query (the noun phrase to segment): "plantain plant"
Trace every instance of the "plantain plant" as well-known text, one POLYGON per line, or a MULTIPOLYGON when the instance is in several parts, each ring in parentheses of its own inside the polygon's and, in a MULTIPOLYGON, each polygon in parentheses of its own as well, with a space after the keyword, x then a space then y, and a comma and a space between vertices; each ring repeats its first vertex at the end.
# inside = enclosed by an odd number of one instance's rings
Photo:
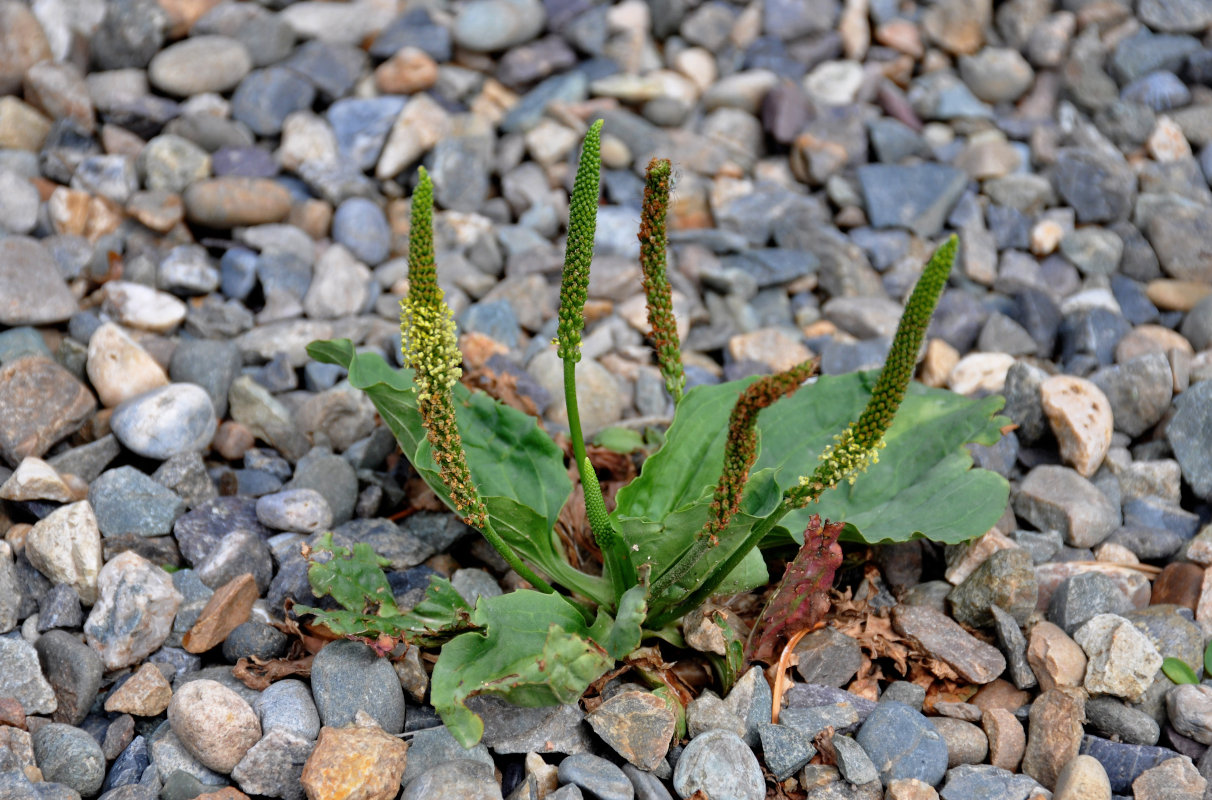
MULTIPOLYGON (((779 373, 686 390, 666 268, 665 219, 671 180, 670 161, 656 158, 649 165, 639 233, 643 283, 656 358, 676 411, 663 447, 645 461, 640 475, 617 493, 615 509, 608 512, 584 442, 577 406, 576 378, 599 195, 599 120, 585 136, 574 184, 555 345, 562 361, 573 457, 584 489, 586 514, 603 562, 600 576, 572 567, 553 528, 572 488, 561 450, 530 416, 462 386, 453 319, 437 282, 432 239, 433 184, 422 168, 412 202, 408 297, 401 303, 405 369, 394 370, 377 354, 356 352, 348 339, 312 343, 311 357, 348 368, 349 382, 367 393, 417 472, 462 519, 481 533, 531 588, 480 600, 471 609, 444 578, 432 578, 424 601, 406 614, 396 606, 379 559, 366 544, 333 548, 330 560, 311 564, 310 579, 317 596, 332 595, 341 609, 325 610, 295 606, 338 634, 442 646, 430 684, 433 704, 456 739, 470 747, 482 736, 483 722, 464 703, 471 695, 490 692, 525 707, 574 702, 588 685, 653 636, 679 644, 678 620, 713 595, 749 591, 770 580, 759 548, 800 542, 814 514, 834 520, 831 537, 875 543, 923 537, 942 542, 961 542, 988 531, 1005 508, 1009 485, 997 474, 973 468, 966 442, 995 443, 1006 418, 997 417, 1001 397, 973 400, 910 383, 924 334, 955 257, 954 236, 932 256, 908 302, 883 370, 810 380, 816 365, 810 360, 779 373)), ((813 541, 826 551, 817 520, 813 541)))

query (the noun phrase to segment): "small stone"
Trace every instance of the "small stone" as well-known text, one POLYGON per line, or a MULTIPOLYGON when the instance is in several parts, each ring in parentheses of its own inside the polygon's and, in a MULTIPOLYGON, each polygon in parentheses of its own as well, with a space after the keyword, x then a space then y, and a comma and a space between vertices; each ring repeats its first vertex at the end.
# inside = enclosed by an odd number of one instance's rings
POLYGON ((1212 426, 1212 381, 1202 381, 1179 395, 1174 404, 1176 411, 1166 427, 1166 436, 1180 465, 1185 481, 1196 495, 1205 499, 1212 498, 1212 450, 1206 446, 1212 426))
POLYGON ((1189 758, 1179 757, 1170 759, 1142 773, 1132 784, 1134 797, 1140 800, 1199 800, 1204 797, 1207 785, 1207 781, 1196 769, 1189 758))
POLYGON ((817 752, 810 739, 795 729, 786 725, 763 723, 758 726, 764 761, 767 767, 775 776, 776 780, 785 780, 803 767, 817 752))
POLYGON ((173 586, 171 576, 131 550, 111 558, 101 569, 97 582, 98 598, 83 628, 88 645, 100 655, 107 669, 112 670, 124 668, 139 662, 161 647, 171 631, 173 619, 183 599, 173 586))
POLYGON ((1006 660, 996 648, 978 640, 945 615, 931 607, 898 605, 892 610, 892 624, 899 634, 916 639, 925 650, 949 665, 964 679, 979 684, 987 683, 998 677, 1006 667, 1006 660))
POLYGON ((938 792, 931 786, 920 780, 910 778, 894 780, 888 783, 886 790, 886 800, 938 800, 938 792))
POLYGON ((33 646, 21 638, 0 637, 0 691, 6 697, 14 698, 25 714, 49 714, 57 708, 57 701, 53 688, 42 675, 38 655, 33 646))
POLYGON ((1205 570, 1194 563, 1172 562, 1165 566, 1155 580, 1150 605, 1172 604, 1196 611, 1205 577, 1205 570))
POLYGON ((332 642, 317 654, 313 662, 311 675, 312 689, 320 716, 325 725, 332 727, 351 723, 356 710, 363 710, 379 722, 388 733, 397 733, 403 730, 405 703, 401 686, 389 662, 375 655, 374 650, 361 643, 347 640, 332 642))
POLYGON ((373 71, 375 84, 384 94, 412 94, 430 89, 438 79, 439 71, 437 62, 425 51, 414 47, 403 47, 373 71))
POLYGON ((982 713, 981 725, 987 737, 989 761, 992 765, 1013 772, 1018 770, 1025 749, 1026 735, 1022 725, 1012 712, 1001 708, 989 708, 982 713))
POLYGON ((979 627, 991 625, 994 621, 992 607, 996 606, 1010 614, 1019 625, 1025 622, 1035 608, 1038 597, 1038 586, 1031 557, 1025 550, 1016 547, 997 550, 986 559, 948 595, 953 617, 962 624, 979 627))
POLYGON ((1074 639, 1085 651, 1089 660, 1084 686, 1091 693, 1118 696, 1133 702, 1138 701, 1151 684, 1162 663, 1162 658, 1147 636, 1125 619, 1113 614, 1102 614, 1092 618, 1074 633, 1074 639))
POLYGON ((1044 691, 1031 706, 1029 721, 1027 745, 1022 764, 1022 770, 1046 787, 1054 787, 1063 766, 1077 756, 1082 739, 1085 695, 1081 689, 1057 688, 1044 691))
POLYGON ((1171 687, 1166 694, 1166 706, 1170 724, 1181 734, 1203 744, 1212 744, 1212 686, 1183 684, 1171 687))
POLYGON ((69 503, 78 499, 73 491, 53 467, 41 459, 30 456, 22 460, 15 471, 0 487, 0 499, 18 501, 44 500, 61 503, 69 503))
MULTIPOLYGON (((408 784, 399 800, 424 800, 448 793, 454 797, 470 800, 501 800, 501 788, 491 767, 483 763, 465 758, 458 758, 436 765, 408 784)), ((574 784, 547 796, 553 800, 561 800, 560 795, 564 794, 563 800, 579 797, 579 790, 574 784)), ((388 800, 394 793, 394 787, 389 794, 375 796, 388 800)), ((608 792, 601 796, 613 800, 615 795, 608 792)))
POLYGON ((367 800, 390 800, 398 794, 407 758, 407 744, 376 726, 360 727, 325 727, 320 730, 319 737, 303 768, 301 782, 309 798, 337 798, 358 797, 367 800))
POLYGON ((115 435, 124 446, 141 456, 163 460, 182 453, 204 450, 213 437, 217 423, 214 408, 205 390, 193 384, 178 383, 151 390, 123 402, 115 411, 111 419, 111 426, 115 435))
POLYGON ((1110 446, 1114 425, 1110 404, 1103 392, 1090 381, 1066 375, 1058 375, 1045 380, 1040 387, 1042 405, 1060 446, 1062 459, 1071 465, 1084 477, 1090 478, 1101 464, 1110 446))
POLYGON ((133 467, 126 466, 104 472, 89 486, 89 499, 102 535, 108 538, 133 533, 141 536, 152 537, 171 533, 174 522, 186 511, 186 505, 181 497, 133 467))
POLYGON ((994 104, 1015 101, 1030 88, 1034 80, 1034 72, 1028 62, 1017 50, 1010 48, 985 47, 974 55, 960 57, 959 62, 959 73, 964 82, 979 99, 994 104))
POLYGON ((793 650, 798 660, 797 671, 805 682, 837 687, 845 686, 856 674, 862 663, 862 653, 857 640, 832 628, 827 627, 803 637, 793 650))
POLYGON ((317 491, 305 488, 288 490, 263 496, 257 500, 257 518, 267 527, 278 530, 305 533, 309 534, 332 527, 333 516, 327 500, 317 491))
POLYGON ((223 36, 204 36, 191 37, 171 45, 158 53, 148 65, 148 76, 153 86, 170 95, 187 97, 208 92, 223 93, 235 87, 252 68, 252 60, 244 44, 234 39, 223 36))
MULTIPOLYGON (((372 277, 370 270, 356 259, 345 246, 339 244, 327 249, 314 265, 314 275, 306 294, 302 299, 302 308, 310 319, 330 319, 354 315, 364 308, 370 296, 372 277)), ((375 235, 369 224, 359 222, 360 234, 365 239, 354 243, 365 251, 369 251, 373 244, 364 240, 375 235)), ((385 246, 382 251, 367 252, 368 255, 386 257, 385 246)), ((334 238, 337 234, 334 217, 334 238)), ((342 236, 347 242, 352 237, 342 236)), ((353 203, 355 198, 345 202, 353 203)))
POLYGON ((97 598, 99 572, 102 568, 101 536, 91 505, 86 500, 58 508, 34 525, 25 537, 25 555, 33 566, 54 582, 72 585, 86 605, 92 605, 97 598))
POLYGON ((153 664, 145 663, 107 698, 104 705, 105 710, 114 713, 124 713, 142 717, 156 717, 168 708, 172 695, 171 686, 159 669, 153 664))
POLYGON ((111 281, 106 283, 98 293, 103 295, 103 310, 122 325, 155 333, 167 333, 177 328, 186 317, 186 307, 183 302, 170 294, 158 291, 152 287, 128 281, 111 281))
POLYGON ((917 165, 870 164, 859 167, 858 175, 865 200, 867 214, 874 228, 904 227, 925 238, 936 237, 967 183, 967 177, 962 171, 950 166, 930 163, 917 165))
POLYGON ((970 353, 959 360, 953 368, 948 378, 948 387, 958 394, 970 395, 976 392, 995 393, 1002 391, 1009 370, 1015 363, 1014 356, 1004 353, 970 353))
POLYGON ((187 750, 205 766, 223 774, 229 774, 261 736, 261 727, 256 714, 246 701, 232 690, 215 681, 203 679, 189 682, 177 689, 168 708, 168 719, 173 731, 187 750))
POLYGON ((695 737, 679 756, 673 777, 674 788, 682 798, 700 791, 717 800, 762 800, 765 796, 765 782, 759 765, 752 751, 736 734, 723 730, 709 730, 695 737))
POLYGON ((191 222, 211 228, 228 229, 239 226, 273 223, 283 220, 290 212, 291 200, 289 190, 270 179, 226 176, 196 182, 190 185, 183 195, 187 217, 191 222))
POLYGON ((1059 530, 1064 535, 1066 543, 1074 547, 1092 547, 1107 538, 1120 524, 1119 512, 1101 491, 1074 470, 1052 465, 1034 467, 1023 481, 1014 503, 1015 512, 1040 530, 1059 530))
POLYGON ((493 52, 507 49, 535 38, 542 31, 546 18, 543 5, 535 0, 476 0, 460 8, 455 18, 451 33, 454 43, 473 52, 493 52))
POLYGON ((946 743, 932 723, 917 711, 901 703, 890 701, 877 704, 854 738, 863 748, 876 766, 881 781, 886 784, 896 780, 916 779, 933 786, 940 783, 947 769, 948 755, 946 743))
POLYGON ((1081 685, 1086 672, 1087 658, 1082 648, 1067 635, 1064 630, 1050 622, 1040 621, 1029 632, 1027 656, 1030 665, 1039 681, 1041 689, 1046 691, 1059 687, 1076 687, 1081 685))
POLYGON ((564 759, 559 765, 558 778, 560 782, 580 789, 587 795, 604 800, 630 800, 634 795, 634 789, 621 769, 605 759, 598 756, 585 753, 572 755, 564 759))
POLYGON ((33 733, 32 742, 35 757, 44 781, 53 784, 61 784, 83 796, 91 797, 97 795, 105 776, 106 760, 100 746, 92 736, 83 729, 60 723, 49 723, 40 727, 33 733))
POLYGON ((989 750, 988 740, 981 728, 971 722, 947 717, 935 717, 931 721, 945 741, 948 751, 948 767, 952 768, 964 764, 978 764, 984 761, 989 750))
POLYGON ((1151 746, 1157 744, 1160 734, 1158 722, 1147 713, 1116 698, 1110 697, 1092 697, 1087 701, 1086 710, 1088 726, 1097 734, 1130 744, 1151 746))
POLYGON ((304 800, 305 794, 300 781, 305 764, 315 745, 314 741, 284 729, 276 729, 269 732, 248 750, 242 759, 232 770, 231 776, 243 790, 251 794, 282 798, 286 800, 304 800))
POLYGON ((239 625, 247 621, 251 613, 253 604, 258 597, 257 585, 252 573, 245 573, 216 589, 201 612, 197 620, 183 638, 182 646, 188 653, 203 653, 222 643, 229 633, 239 625))

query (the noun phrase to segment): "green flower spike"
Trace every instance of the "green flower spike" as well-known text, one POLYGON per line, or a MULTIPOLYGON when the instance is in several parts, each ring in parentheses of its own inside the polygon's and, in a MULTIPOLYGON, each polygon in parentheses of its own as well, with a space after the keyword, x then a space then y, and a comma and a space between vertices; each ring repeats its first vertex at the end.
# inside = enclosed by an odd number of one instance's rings
POLYGON ((811 476, 800 477, 799 485, 787 491, 786 502, 793 508, 801 508, 818 499, 821 494, 845 481, 853 482, 871 463, 878 463, 878 452, 884 445, 884 435, 891 425, 916 368, 917 356, 934 310, 954 262, 958 241, 954 234, 938 248, 926 266, 907 303, 886 361, 867 404, 859 419, 834 438, 836 442, 822 453, 819 464, 811 476))
POLYGON ((666 220, 671 180, 671 164, 669 160, 653 158, 648 165, 639 237, 641 247, 640 256, 650 329, 650 336, 667 389, 676 404, 682 400, 685 380, 681 361, 680 342, 672 307, 671 290, 666 274, 666 220))
POLYGON ((453 315, 437 282, 433 242, 433 185, 425 169, 421 167, 419 184, 413 196, 409 251, 409 294, 401 302, 402 345, 404 361, 414 372, 418 409, 423 421, 434 459, 453 506, 465 523, 480 530, 494 547, 521 576, 542 591, 553 592, 553 588, 526 566, 512 549, 491 528, 487 510, 472 480, 464 452, 451 391, 461 375, 461 354, 457 347, 453 315))
POLYGON ((581 334, 584 326, 583 308, 587 297, 590 266, 593 254, 599 191, 601 119, 589 128, 585 137, 570 202, 569 223, 565 259, 561 283, 557 341, 559 358, 577 363, 580 359, 581 334))
POLYGON ((816 359, 806 361, 780 373, 764 376, 750 384, 737 399, 730 416, 728 435, 725 445, 723 467, 711 504, 711 517, 697 535, 690 549, 654 583, 651 595, 654 599, 690 572, 709 548, 718 545, 719 538, 739 510, 750 471, 758 455, 758 438, 756 428, 760 411, 771 406, 780 399, 792 395, 813 373, 817 365, 816 359))

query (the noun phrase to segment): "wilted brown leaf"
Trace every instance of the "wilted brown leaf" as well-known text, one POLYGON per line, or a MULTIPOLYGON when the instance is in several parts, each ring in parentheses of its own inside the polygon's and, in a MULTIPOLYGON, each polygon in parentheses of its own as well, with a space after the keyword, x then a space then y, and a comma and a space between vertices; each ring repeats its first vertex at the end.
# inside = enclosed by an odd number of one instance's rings
POLYGON ((292 660, 287 658, 262 661, 254 656, 249 658, 241 658, 233 668, 233 676, 253 690, 262 691, 275 681, 290 677, 309 677, 314 655, 309 655, 301 658, 292 660))

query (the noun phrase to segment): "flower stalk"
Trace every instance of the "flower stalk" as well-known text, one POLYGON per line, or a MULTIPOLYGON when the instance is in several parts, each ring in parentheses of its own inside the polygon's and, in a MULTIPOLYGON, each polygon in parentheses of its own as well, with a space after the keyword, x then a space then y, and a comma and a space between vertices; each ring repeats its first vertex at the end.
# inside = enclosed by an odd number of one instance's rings
POLYGON ((671 288, 666 275, 667 259, 666 218, 669 200, 672 168, 669 159, 652 158, 647 168, 646 182, 639 234, 643 286, 646 297, 651 339, 666 387, 676 406, 683 397, 685 378, 681 361, 680 340, 673 311, 671 288))
POLYGON ((555 590, 521 561, 520 556, 492 529, 486 508, 470 475, 457 422, 451 390, 461 375, 461 354, 457 347, 453 315, 437 282, 433 242, 433 185, 425 169, 421 167, 419 183, 412 200, 409 252, 409 293, 401 302, 402 359, 413 370, 418 410, 422 418, 435 462, 452 504, 465 523, 478 529, 516 572, 541 591, 551 593, 555 590))

